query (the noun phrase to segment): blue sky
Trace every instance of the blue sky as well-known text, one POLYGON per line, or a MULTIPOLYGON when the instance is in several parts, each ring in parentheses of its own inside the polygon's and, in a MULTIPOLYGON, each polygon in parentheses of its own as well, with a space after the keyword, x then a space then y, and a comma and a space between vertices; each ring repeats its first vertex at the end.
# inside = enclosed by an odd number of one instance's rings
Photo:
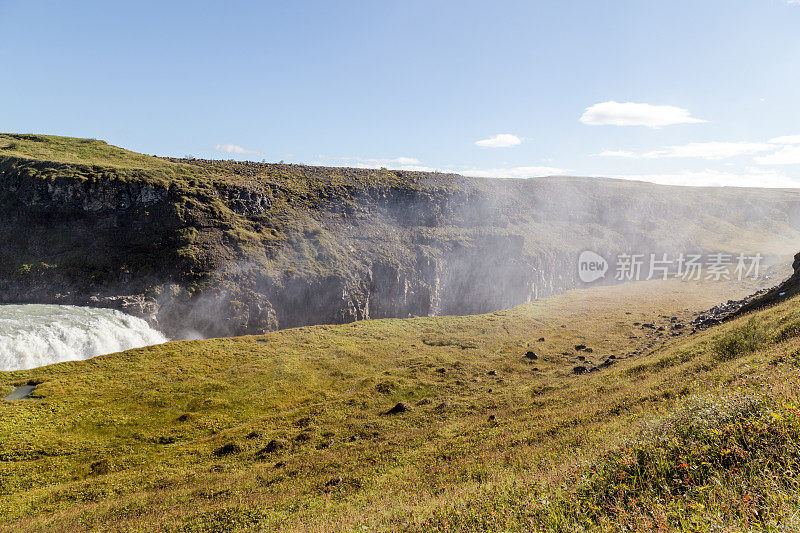
POLYGON ((0 131, 45 133, 97 138, 144 153, 340 165, 453 170, 472 175, 524 177, 551 174, 623 177, 675 184, 800 186, 800 0, 755 0, 505 1, 189 2, 65 2, 0 0, 0 102, 0 131))

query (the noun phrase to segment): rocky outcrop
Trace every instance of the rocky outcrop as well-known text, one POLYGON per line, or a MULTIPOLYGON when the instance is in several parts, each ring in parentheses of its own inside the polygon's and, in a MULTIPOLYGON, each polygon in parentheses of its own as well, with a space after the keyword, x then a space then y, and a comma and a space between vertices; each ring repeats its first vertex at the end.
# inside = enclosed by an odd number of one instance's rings
POLYGON ((717 317, 717 324, 723 320, 731 318, 765 307, 776 304, 787 299, 800 294, 800 253, 796 253, 792 265, 793 274, 788 279, 776 286, 764 291, 760 291, 743 300, 738 302, 733 302, 736 308, 722 315, 717 317))

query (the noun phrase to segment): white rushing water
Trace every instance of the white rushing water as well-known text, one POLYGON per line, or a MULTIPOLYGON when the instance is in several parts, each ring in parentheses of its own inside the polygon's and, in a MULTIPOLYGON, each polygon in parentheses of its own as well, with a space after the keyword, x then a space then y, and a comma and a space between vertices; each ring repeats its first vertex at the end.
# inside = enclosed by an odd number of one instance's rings
POLYGON ((164 342, 167 340, 161 333, 153 329, 142 319, 127 315, 117 310, 58 305, 25 304, 21 305, 0 305, 0 371, 27 369, 64 361, 88 359, 96 356, 164 342))

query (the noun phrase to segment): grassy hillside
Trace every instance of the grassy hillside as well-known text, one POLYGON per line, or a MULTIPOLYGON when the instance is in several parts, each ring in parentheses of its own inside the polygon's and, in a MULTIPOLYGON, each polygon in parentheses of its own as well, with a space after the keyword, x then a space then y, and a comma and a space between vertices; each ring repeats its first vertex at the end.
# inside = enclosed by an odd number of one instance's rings
POLYGON ((54 162, 59 163, 109 167, 123 169, 136 169, 150 171, 168 171, 177 169, 180 165, 157 158, 130 151, 108 144, 104 141, 93 139, 84 139, 46 135, 0 133, 0 153, 4 156, 54 162))
POLYGON ((800 492, 794 480, 798 457, 797 385, 800 374, 800 319, 797 298, 696 335, 672 326, 686 323, 694 312, 754 290, 754 285, 671 281, 573 291, 507 311, 475 316, 370 321, 346 325, 305 327, 258 336, 174 343, 27 371, 0 374, 0 395, 28 382, 38 384, 30 399, 0 403, 0 530, 163 530, 167 531, 278 530, 557 530, 739 530, 791 526, 800 492), (575 375, 575 367, 600 365, 614 355, 613 363, 595 372, 575 375), (666 327, 663 332, 640 328, 643 321, 666 327))

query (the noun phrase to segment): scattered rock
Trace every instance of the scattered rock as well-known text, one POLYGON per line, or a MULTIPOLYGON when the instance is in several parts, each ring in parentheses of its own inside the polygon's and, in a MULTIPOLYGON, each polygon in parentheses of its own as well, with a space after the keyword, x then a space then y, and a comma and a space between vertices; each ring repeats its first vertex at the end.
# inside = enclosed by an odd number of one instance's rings
POLYGON ((285 449, 289 446, 289 442, 284 439, 274 439, 269 441, 267 445, 258 452, 259 455, 269 454, 285 449))
POLYGON ((491 421, 495 421, 497 417, 495 416, 497 415, 492 414, 490 415, 489 415, 488 419, 491 421))
POLYGON ((690 323, 694 330, 702 330, 717 325, 730 316, 737 314, 737 312, 748 304, 770 291, 776 289, 762 289, 740 300, 730 300, 725 303, 713 307, 705 311, 696 314, 694 319, 690 323))
POLYGON ((107 460, 103 459, 91 463, 90 468, 92 475, 101 475, 109 473, 111 471, 110 466, 107 460))
POLYGON ((213 454, 218 457, 221 457, 238 453, 242 451, 241 447, 235 443, 226 443, 226 444, 214 450, 213 454))
POLYGON ((309 441, 313 437, 308 433, 304 432, 299 434, 293 439, 297 442, 305 442, 309 441))
POLYGON ((575 366, 572 371, 573 374, 578 375, 584 374, 587 372, 587 368, 585 366, 579 365, 580 366, 575 366))
POLYGON ((582 362, 586 361, 586 360, 585 356, 577 356, 577 360, 582 362))
POLYGON ((439 368, 435 371, 438 373, 439 373, 443 374, 446 373, 446 369, 444 368, 439 368))
POLYGON ((536 360, 539 358, 537 354, 532 351, 527 351, 524 357, 530 360, 536 360))
POLYGON ((589 347, 588 347, 584 349, 584 352, 587 353, 593 353, 593 349, 589 347))
POLYGON ((335 487, 341 484, 342 482, 342 478, 340 477, 335 477, 327 482, 325 485, 327 487, 335 487))
POLYGON ((487 375, 496 376, 498 374, 496 370, 492 370, 488 372, 487 371, 487 375))
POLYGON ((544 337, 540 337, 538 340, 538 342, 544 342, 545 340, 545 338, 544 337))
POLYGON ((387 411, 386 410, 386 414, 398 414, 406 412, 410 410, 410 406, 402 402, 399 402, 393 407, 387 411))
POLYGON ((586 345, 582 344, 578 344, 580 345, 575 345, 575 350, 578 351, 584 350, 587 348, 586 345))
POLYGON ((311 424, 311 418, 307 417, 303 417, 298 419, 293 423, 297 427, 305 428, 310 426, 311 424))

